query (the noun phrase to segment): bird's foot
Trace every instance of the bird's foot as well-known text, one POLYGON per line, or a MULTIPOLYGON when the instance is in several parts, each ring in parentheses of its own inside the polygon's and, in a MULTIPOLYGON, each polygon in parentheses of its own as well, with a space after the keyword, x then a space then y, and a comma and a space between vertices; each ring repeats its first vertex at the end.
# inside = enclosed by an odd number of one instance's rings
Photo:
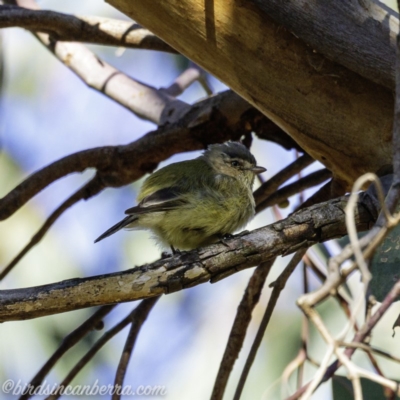
POLYGON ((235 236, 234 235, 227 233, 228 234, 221 235, 220 240, 220 241, 222 244, 230 249, 232 249, 231 245, 225 240, 231 239, 235 236))
POLYGON ((171 246, 172 254, 174 255, 179 254, 182 252, 178 249, 175 249, 171 244, 170 248, 171 246))
POLYGON ((164 259, 169 258, 173 256, 173 253, 170 253, 166 251, 163 251, 161 254, 161 259, 164 259))

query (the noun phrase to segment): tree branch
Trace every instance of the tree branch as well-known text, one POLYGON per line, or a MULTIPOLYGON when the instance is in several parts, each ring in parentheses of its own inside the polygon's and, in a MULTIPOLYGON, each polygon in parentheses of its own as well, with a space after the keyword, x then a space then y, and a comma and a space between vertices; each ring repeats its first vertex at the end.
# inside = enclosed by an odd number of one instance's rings
MULTIPOLYGON (((131 327, 118 365, 114 382, 114 388, 122 388, 124 380, 128 366, 133 350, 135 344, 140 331, 148 315, 155 304, 160 298, 155 298, 147 299, 140 303, 140 305, 135 309, 135 313, 132 318, 131 327)), ((112 395, 112 400, 120 400, 121 397, 121 393, 117 392, 112 395)))
MULTIPOLYGON (((344 354, 350 359, 358 347, 355 345, 364 341, 394 301, 398 300, 400 293, 400 281, 397 281, 393 286, 391 290, 387 295, 379 307, 368 321, 366 321, 359 331, 355 335, 352 341, 351 340, 352 347, 347 347, 344 354)), ((337 359, 327 369, 321 381, 321 383, 325 382, 332 377, 341 364, 337 359)), ((309 382, 290 396, 287 400, 295 400, 301 397, 309 387, 310 383, 309 382)), ((399 396, 400 392, 399 387, 393 388, 399 396)))
POLYGON ((116 46, 120 46, 137 49, 145 49, 173 53, 177 53, 175 50, 149 31, 130 21, 126 21, 92 16, 75 16, 47 10, 32 10, 21 7, 9 5, 4 5, 0 7, 0 28, 17 27, 24 28, 28 30, 40 32, 49 34, 52 41, 64 41, 83 42, 102 45, 116 46))
POLYGON ((47 399, 50 400, 56 400, 63 394, 63 390, 68 386, 73 379, 81 370, 96 354, 104 345, 129 324, 137 324, 137 330, 136 335, 138 334, 150 311, 158 300, 158 297, 153 298, 144 300, 126 317, 117 324, 102 335, 93 346, 76 364, 60 384, 47 399))
POLYGON ((256 204, 259 204, 275 193, 278 188, 285 182, 297 174, 315 161, 307 153, 297 159, 289 165, 281 170, 274 176, 260 186, 254 193, 254 197, 256 204))
POLYGON ((328 58, 377 83, 393 89, 395 81, 395 49, 396 34, 398 30, 398 14, 382 2, 375 0, 355 0, 328 2, 321 3, 317 6, 305 7, 301 2, 294 0, 282 1, 274 0, 266 2, 261 0, 252 0, 258 7, 291 32, 306 42, 314 49, 328 58), (340 22, 340 29, 336 28, 340 22))
POLYGON ((291 259, 288 264, 275 282, 272 284, 273 290, 268 302, 268 305, 266 309, 250 351, 247 358, 238 383, 233 400, 240 400, 241 395, 251 367, 253 363, 260 345, 264 336, 267 327, 280 295, 285 286, 287 281, 300 261, 308 249, 304 248, 297 251, 291 259))
POLYGON ((95 195, 104 189, 100 181, 94 178, 86 184, 62 203, 46 220, 42 226, 31 239, 28 244, 24 246, 24 247, 0 273, 0 280, 2 280, 13 268, 35 245, 39 243, 54 223, 63 213, 65 211, 81 200, 95 195))
MULTIPOLYGON (((256 212, 259 212, 273 205, 279 204, 301 191, 317 185, 322 183, 331 177, 332 173, 326 169, 322 169, 309 174, 304 177, 293 183, 287 185, 283 187, 276 191, 260 203, 256 203, 256 212)), ((268 182, 266 182, 266 186, 268 187, 268 182)))
POLYGON ((227 383, 235 362, 238 357, 244 341, 247 329, 251 321, 252 311, 258 303, 265 281, 275 260, 274 259, 262 264, 256 268, 249 282, 239 306, 237 312, 220 365, 211 396, 210 400, 220 400, 223 398, 227 383))
MULTIPOLYGON (((393 98, 392 91, 371 81, 314 51, 315 47, 304 42, 275 21, 254 1, 239 1, 229 0, 218 3, 195 0, 154 1, 142 0, 106 0, 111 4, 146 27, 186 56, 221 80, 260 110, 293 138, 305 151, 332 171, 334 177, 348 191, 356 178, 367 171, 377 171, 384 165, 391 162, 392 153, 390 140, 393 117, 393 98)), ((386 32, 395 30, 396 21, 385 28, 386 20, 375 20, 371 17, 363 31, 361 23, 357 25, 362 35, 368 36, 365 41, 374 42, 374 48, 388 45, 389 39, 386 32)), ((354 15, 359 7, 355 1, 334 3, 330 2, 313 3, 307 7, 301 7, 299 13, 313 13, 307 8, 314 8, 322 14, 325 9, 341 7, 341 14, 337 13, 329 25, 340 26, 347 17, 347 11, 354 15), (349 10, 353 6, 356 10, 349 10)), ((330 33, 327 29, 317 39, 326 43, 341 29, 335 29, 330 33)), ((365 60, 363 55, 356 64, 362 66, 365 60)), ((281 9, 289 2, 279 2, 281 9)), ((292 19, 298 15, 292 8, 292 19)), ((377 63, 376 71, 381 70, 377 63)), ((358 50, 350 53, 362 53, 358 50)))
MULTIPOLYGON (((137 81, 100 59, 84 45, 78 43, 57 41, 47 33, 34 32, 36 37, 63 63, 69 68, 90 87, 104 94, 131 111, 139 117, 155 123, 159 125, 177 120, 189 110, 190 106, 186 103, 176 99, 163 92, 155 88, 137 81)), ((23 3, 23 6, 34 11, 32 12, 39 12, 37 4, 34 0, 7 0, 4 2, 18 4, 23 3)), ((10 8, 16 8, 14 4, 10 8)))
MULTIPOLYGON (((177 291, 209 281, 213 283, 228 275, 272 259, 279 255, 286 255, 319 242, 346 235, 344 210, 347 200, 346 196, 329 202, 313 206, 295 213, 284 220, 254 231, 238 235, 222 244, 218 244, 183 253, 126 271, 80 279, 73 279, 47 285, 23 289, 5 290, 0 292, 0 321, 28 319, 97 305, 117 303, 152 297, 177 291)), ((356 212, 356 223, 360 231, 367 229, 372 219, 371 213, 362 203, 358 202, 356 212)))
MULTIPOLYGON (((251 105, 232 92, 227 91, 202 101, 192 106, 190 111, 181 119, 175 123, 160 127, 154 131, 148 133, 136 141, 127 145, 101 147, 82 151, 67 156, 34 173, 0 200, 0 221, 8 218, 28 201, 47 186, 58 179, 74 172, 81 172, 89 168, 97 168, 97 175, 95 179, 105 187, 120 187, 131 183, 154 170, 160 162, 177 153, 203 149, 209 144, 223 142, 229 140, 238 140, 242 135, 250 132, 253 120, 259 120, 258 124, 268 119, 258 112, 246 112, 254 109, 251 105)), ((91 197, 93 193, 88 193, 84 199, 91 197)))
MULTIPOLYGON (((113 305, 107 305, 109 306, 104 306, 99 309, 90 317, 77 328, 67 336, 63 340, 59 348, 58 348, 34 377, 27 386, 34 389, 39 386, 50 371, 66 352, 76 344, 87 334, 92 330, 95 329, 98 324, 102 322, 103 318, 116 306, 113 305)), ((20 400, 26 400, 31 397, 28 392, 21 395, 20 400)))
POLYGON ((179 119, 190 109, 189 105, 168 95, 150 86, 135 80, 109 64, 102 60, 85 46, 78 43, 53 41, 48 34, 35 33, 39 40, 63 63, 69 68, 91 88, 97 90, 126 108, 131 111, 140 118, 151 121, 159 125, 179 119))

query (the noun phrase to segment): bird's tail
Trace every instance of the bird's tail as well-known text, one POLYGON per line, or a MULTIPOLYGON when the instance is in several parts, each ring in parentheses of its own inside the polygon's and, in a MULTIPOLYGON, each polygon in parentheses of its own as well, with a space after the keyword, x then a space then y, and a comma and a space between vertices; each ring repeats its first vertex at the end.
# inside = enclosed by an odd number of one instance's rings
POLYGON ((119 222, 110 228, 96 239, 94 243, 96 243, 105 238, 113 234, 123 228, 127 226, 137 220, 138 217, 135 215, 129 215, 119 222))

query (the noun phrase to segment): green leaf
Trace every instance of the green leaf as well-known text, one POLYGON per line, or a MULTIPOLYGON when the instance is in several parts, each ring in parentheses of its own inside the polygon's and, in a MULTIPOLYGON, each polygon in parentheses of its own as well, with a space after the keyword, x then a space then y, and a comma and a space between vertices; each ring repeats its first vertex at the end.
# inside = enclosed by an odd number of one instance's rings
MULTIPOLYGON (((334 376, 332 382, 333 396, 333 400, 354 400, 354 396, 353 389, 351 381, 347 378, 342 376, 334 376)), ((384 392, 385 388, 377 383, 364 378, 360 378, 363 395, 363 400, 385 400, 386 398, 384 392)), ((397 395, 394 399, 400 399, 397 395)))
POLYGON ((400 278, 400 225, 398 225, 388 234, 382 243, 377 249, 371 262, 370 269, 373 276, 369 287, 371 292, 376 298, 378 301, 382 301, 395 284, 400 278))

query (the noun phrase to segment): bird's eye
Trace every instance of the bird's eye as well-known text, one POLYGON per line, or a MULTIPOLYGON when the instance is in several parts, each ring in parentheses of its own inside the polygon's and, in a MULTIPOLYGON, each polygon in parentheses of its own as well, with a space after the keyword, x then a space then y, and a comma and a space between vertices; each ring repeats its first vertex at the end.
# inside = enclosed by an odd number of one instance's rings
POLYGON ((238 161, 232 161, 231 164, 232 167, 238 167, 240 165, 238 161))

